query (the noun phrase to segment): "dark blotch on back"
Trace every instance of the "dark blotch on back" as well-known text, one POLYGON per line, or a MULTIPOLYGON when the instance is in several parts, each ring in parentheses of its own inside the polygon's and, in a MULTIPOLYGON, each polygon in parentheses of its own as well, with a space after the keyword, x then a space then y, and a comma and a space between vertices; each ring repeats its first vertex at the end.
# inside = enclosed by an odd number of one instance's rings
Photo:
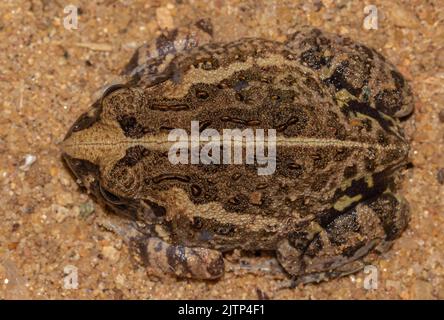
POLYGON ((300 57, 301 63, 313 69, 317 70, 331 62, 331 58, 324 55, 325 50, 330 48, 330 40, 322 35, 322 32, 318 29, 313 29, 311 33, 302 43, 302 47, 310 48, 302 53, 300 57))
POLYGON ((246 196, 241 194, 239 194, 232 197, 226 202, 223 204, 224 209, 230 212, 244 212, 249 206, 249 202, 246 196))
POLYGON ((343 61, 338 65, 333 73, 330 78, 326 79, 326 82, 333 85, 338 91, 342 89, 346 90, 355 96, 359 96, 361 89, 360 87, 356 88, 349 80, 353 76, 354 70, 350 66, 350 61, 343 61))
POLYGON ((311 68, 317 70, 326 65, 331 61, 327 58, 323 56, 323 53, 321 49, 317 46, 313 48, 306 51, 302 53, 300 59, 302 64, 306 65, 311 68))
POLYGON ((351 165, 353 166, 349 166, 344 169, 344 177, 347 179, 353 178, 357 173, 357 168, 356 164, 351 165))
POLYGON ((374 108, 370 107, 369 104, 357 101, 358 100, 350 100, 347 105, 342 108, 342 110, 348 117, 350 113, 350 112, 355 113, 360 113, 374 119, 379 123, 381 127, 389 133, 392 131, 388 129, 393 125, 383 117, 379 112, 379 111, 374 108))
POLYGON ((131 167, 137 164, 138 162, 149 154, 149 150, 145 148, 142 146, 135 146, 127 149, 126 152, 125 156, 118 161, 118 165, 131 167))
POLYGON ((121 115, 123 116, 119 116, 117 120, 125 136, 131 138, 137 139, 143 137, 145 133, 145 128, 137 122, 137 120, 134 116, 126 115, 121 115))

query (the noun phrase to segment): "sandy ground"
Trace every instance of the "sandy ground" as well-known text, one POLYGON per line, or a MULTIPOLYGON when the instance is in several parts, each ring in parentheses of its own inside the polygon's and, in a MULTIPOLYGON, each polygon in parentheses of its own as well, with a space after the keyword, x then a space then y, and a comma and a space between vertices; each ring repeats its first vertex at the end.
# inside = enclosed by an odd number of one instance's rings
MULTIPOLYGON (((444 107, 444 1, 370 1, 378 8, 379 27, 376 31, 363 29, 365 1, 250 1, 222 0, 213 1, 161 0, 105 0, 97 1, 1 0, 0 5, 0 90, 1 94, 0 135, 0 298, 139 299, 225 298, 318 299, 444 299, 444 107), (277 285, 286 277, 265 271, 231 270, 220 281, 204 282, 147 276, 145 271, 135 266, 129 258, 127 248, 117 236, 100 228, 97 222, 105 213, 82 192, 61 163, 59 145, 70 125, 92 102, 92 94, 124 66, 137 46, 155 38, 160 29, 186 24, 201 18, 212 18, 216 40, 231 40, 247 35, 282 40, 287 30, 294 25, 310 24, 351 37, 377 49, 391 60, 411 82, 416 98, 415 120, 417 129, 412 144, 412 160, 414 168, 407 173, 403 193, 410 202, 413 214, 410 226, 390 252, 375 263, 378 274, 378 289, 368 290, 364 288, 366 274, 362 272, 330 282, 279 290, 277 285), (80 13, 77 31, 63 28, 64 7, 71 3, 78 5, 80 13), (64 285, 73 268, 77 270, 78 288, 70 289, 64 285)), ((236 265, 238 259, 235 254, 228 257, 236 265)))

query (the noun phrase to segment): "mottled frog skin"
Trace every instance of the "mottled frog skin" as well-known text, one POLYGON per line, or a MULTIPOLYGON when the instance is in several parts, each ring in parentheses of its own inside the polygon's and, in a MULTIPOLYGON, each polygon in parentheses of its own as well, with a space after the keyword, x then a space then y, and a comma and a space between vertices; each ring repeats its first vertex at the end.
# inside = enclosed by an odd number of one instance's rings
POLYGON ((212 25, 203 19, 190 29, 181 29, 163 33, 154 44, 142 46, 135 54, 118 79, 101 91, 100 98, 71 127, 63 143, 63 156, 69 167, 95 198, 116 213, 137 222, 143 236, 133 237, 130 247, 140 263, 180 277, 211 279, 222 277, 224 270, 223 252, 234 249, 275 251, 278 261, 288 274, 302 282, 320 281, 355 272, 388 248, 409 224, 409 206, 397 192, 401 172, 408 162, 409 145, 401 127, 400 119, 412 113, 412 95, 408 85, 401 74, 376 51, 344 37, 325 33, 315 28, 305 27, 290 33, 284 43, 257 38, 245 38, 229 43, 212 43, 212 25), (210 165, 172 164, 168 159, 168 132, 174 128, 182 128, 189 132, 192 120, 200 122, 200 129, 277 129, 277 170, 271 175, 258 175, 256 165, 210 165))

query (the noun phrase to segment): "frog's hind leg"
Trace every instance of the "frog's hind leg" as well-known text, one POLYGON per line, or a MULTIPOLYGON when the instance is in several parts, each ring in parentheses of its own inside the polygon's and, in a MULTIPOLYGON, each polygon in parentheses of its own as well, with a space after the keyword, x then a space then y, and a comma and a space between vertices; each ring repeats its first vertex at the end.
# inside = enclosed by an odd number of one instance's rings
POLYGON ((155 237, 146 237, 132 240, 130 247, 133 257, 142 265, 150 269, 156 273, 169 274, 180 277, 199 279, 215 279, 221 277, 224 272, 224 263, 222 255, 219 251, 199 247, 193 248, 180 245, 173 245, 155 237))
POLYGON ((410 86, 398 70, 379 53, 375 50, 346 37, 328 33, 309 26, 304 26, 294 30, 290 30, 285 45, 298 57, 300 62, 314 71, 323 82, 333 89, 333 91, 348 96, 352 100, 359 102, 358 107, 367 105, 390 116, 397 117, 404 117, 409 115, 413 110, 414 103, 410 86))
POLYGON ((378 254, 387 250, 390 246, 393 240, 399 237, 403 230, 407 227, 409 219, 409 208, 407 203, 403 200, 388 191, 377 197, 362 203, 344 213, 337 215, 333 218, 324 216, 316 222, 309 232, 300 232, 281 243, 278 249, 278 259, 286 271, 295 277, 297 283, 303 283, 316 282, 346 275, 358 271, 373 260, 378 254))

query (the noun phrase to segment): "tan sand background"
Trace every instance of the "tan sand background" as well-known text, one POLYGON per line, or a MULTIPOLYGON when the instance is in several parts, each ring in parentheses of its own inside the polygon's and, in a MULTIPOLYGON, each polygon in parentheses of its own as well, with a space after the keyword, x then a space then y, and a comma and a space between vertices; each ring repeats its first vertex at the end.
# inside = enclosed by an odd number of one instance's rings
MULTIPOLYGON (((214 1, 170 0, 103 0, 99 1, 1 0, 0 5, 0 283, 0 299, 22 298, 43 299, 51 298, 124 299, 238 298, 305 299, 339 298, 368 299, 444 299, 444 85, 444 1, 346 1, 318 0, 292 1, 218 0, 214 1), (412 160, 415 168, 407 173, 404 185, 404 194, 411 204, 413 215, 410 226, 393 248, 375 264, 379 272, 377 290, 366 290, 363 285, 366 274, 360 273, 330 282, 278 290, 279 281, 286 277, 267 272, 229 271, 220 281, 205 282, 148 276, 129 259, 127 249, 117 235, 103 230, 96 223, 105 213, 80 190, 60 161, 59 145, 70 125, 92 102, 91 95, 124 66, 137 46, 156 37, 160 29, 188 24, 201 18, 209 18, 213 21, 215 40, 226 41, 245 36, 256 36, 282 41, 287 30, 294 25, 311 24, 326 30, 349 36, 377 49, 392 61, 412 84, 416 98, 415 122, 417 130, 412 143, 412 160), (71 3, 78 6, 80 12, 78 30, 67 30, 63 27, 64 7, 71 3), (369 4, 377 5, 379 18, 379 30, 363 29, 364 7, 369 4), (64 268, 70 264, 78 269, 78 289, 64 289, 64 268), (36 156, 35 163, 25 164, 26 155, 36 156)), ((236 266, 239 257, 234 254, 228 257, 236 266)), ((265 258, 250 258, 254 262, 265 258)))

